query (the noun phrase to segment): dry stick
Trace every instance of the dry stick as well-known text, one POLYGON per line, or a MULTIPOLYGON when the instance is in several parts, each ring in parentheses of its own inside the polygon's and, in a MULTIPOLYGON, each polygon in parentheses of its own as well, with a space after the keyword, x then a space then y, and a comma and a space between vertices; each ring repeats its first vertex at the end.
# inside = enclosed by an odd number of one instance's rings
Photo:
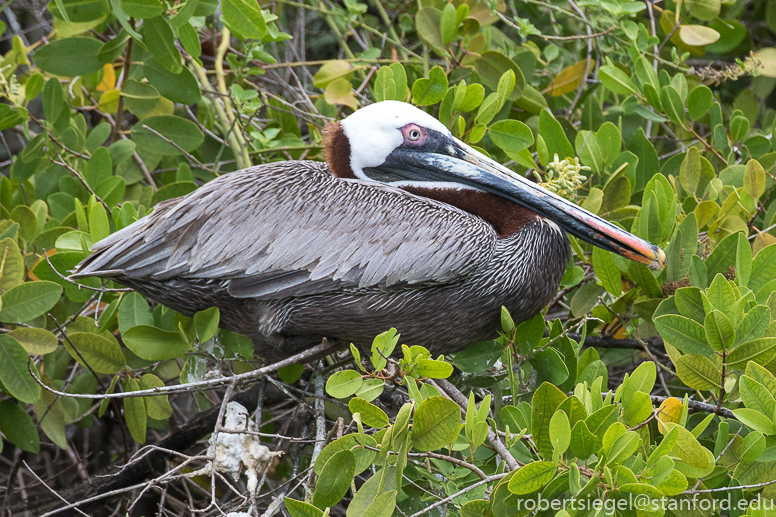
POLYGON ((574 40, 593 39, 608 34, 613 31, 617 28, 617 26, 613 26, 608 29, 604 31, 596 33, 590 33, 585 35, 565 36, 560 36, 536 35, 542 39, 551 40, 556 40, 567 41, 574 40))
MULTIPOLYGON (((715 459, 715 466, 717 462, 718 462, 740 434, 744 427, 745 426, 741 425, 733 437, 729 441, 725 447, 715 459)), ((704 479, 704 477, 699 477, 695 484, 691 490, 696 490, 701 483, 704 479)))
MULTIPOLYGON (((729 409, 711 404, 694 400, 688 400, 688 408, 698 411, 703 411, 716 414, 728 418, 737 420, 735 414, 729 409)), ((652 396, 651 397, 653 404, 660 404, 669 398, 678 398, 676 397, 652 396)))
POLYGON ((95 291, 102 293, 109 292, 117 292, 121 293, 126 292, 131 292, 133 289, 125 288, 120 288, 116 289, 101 287, 93 287, 76 282, 58 271, 51 262, 46 248, 42 248, 43 254, 48 264, 57 275, 62 279, 76 286, 80 289, 85 289, 95 291))
MULTIPOLYGON (((112 143, 116 142, 121 132, 124 106, 124 97, 120 94, 116 115, 116 117, 111 138, 112 143)), ((117 87, 121 87, 122 83, 126 81, 129 77, 129 75, 134 38, 129 38, 129 41, 127 45, 126 57, 120 78, 120 81, 117 87)), ((129 22, 134 29, 134 19, 130 18, 129 22)))
POLYGON ((432 452, 426 452, 424 453, 409 453, 408 457, 425 457, 439 459, 445 461, 467 468, 479 476, 479 477, 484 480, 489 478, 483 471, 473 464, 457 458, 432 452))
POLYGON ((411 517, 420 517, 435 508, 453 500, 454 499, 484 484, 506 477, 510 473, 504 473, 490 476, 459 491, 426 507, 422 510, 410 516, 411 517))
MULTIPOLYGON (((216 112, 223 126, 223 130, 225 134, 233 153, 238 169, 244 168, 242 155, 240 153, 241 148, 234 129, 230 127, 230 118, 228 117, 224 107, 217 97, 213 102, 216 112)), ((210 84, 205 71, 195 60, 191 59, 190 62, 203 86, 210 84)), ((214 91, 213 93, 219 93, 214 91)))
MULTIPOLYGON (((489 426, 488 431, 488 440, 496 451, 512 470, 519 468, 519 464, 499 438, 489 426)), ((446 392, 450 397, 454 401, 460 406, 464 415, 469 404, 467 398, 453 385, 448 381, 444 379, 437 379, 435 382, 429 381, 432 385, 436 384, 436 387, 441 388, 441 391, 446 392)))
POLYGON ((254 379, 275 371, 285 366, 301 362, 325 352, 332 352, 336 349, 328 341, 317 346, 283 360, 249 372, 228 377, 199 381, 181 385, 167 386, 123 393, 103 394, 92 395, 88 394, 73 394, 58 391, 44 384, 40 380, 33 376, 41 387, 52 394, 73 398, 97 399, 99 400, 117 398, 139 397, 163 394, 178 393, 187 393, 195 390, 208 389, 225 385, 234 382, 241 382, 254 379))
POLYGON ((141 127, 151 132, 156 136, 174 147, 184 155, 188 159, 194 163, 200 168, 204 169, 214 174, 218 174, 206 165, 201 162, 194 156, 184 149, 178 144, 172 140, 168 138, 156 130, 152 128, 145 124, 141 127))
MULTIPOLYGON (((320 361, 315 373, 314 383, 316 398, 314 402, 314 408, 316 423, 316 440, 310 463, 310 465, 314 465, 323 448, 324 443, 326 439, 326 427, 324 407, 323 391, 324 385, 322 372, 323 366, 320 361)), ((313 470, 311 470, 308 478, 308 482, 305 486, 306 498, 312 498, 312 486, 315 475, 313 470)))
MULTIPOLYGON (((30 467, 26 461, 21 461, 27 469, 40 484, 44 486, 61 501, 66 504, 71 504, 55 490, 46 484, 30 467)), ((80 508, 75 508, 75 512, 76 511, 85 517, 89 517, 88 515, 82 512, 80 508)))
POLYGON ((57 165, 61 166, 65 168, 72 173, 95 198, 106 210, 109 215, 111 213, 111 209, 96 193, 88 184, 85 179, 81 174, 68 164, 65 161, 57 151, 57 156, 61 161, 57 161, 51 158, 51 162, 57 165))
POLYGON ((222 39, 218 46, 214 66, 216 73, 216 82, 217 88, 222 97, 226 115, 236 139, 239 147, 233 150, 237 159, 239 155, 238 167, 241 169, 249 167, 251 163, 250 159, 247 153, 248 147, 247 142, 244 140, 241 129, 234 114, 230 96, 226 86, 223 64, 224 57, 229 47, 231 33, 228 28, 224 27, 221 34, 222 39))

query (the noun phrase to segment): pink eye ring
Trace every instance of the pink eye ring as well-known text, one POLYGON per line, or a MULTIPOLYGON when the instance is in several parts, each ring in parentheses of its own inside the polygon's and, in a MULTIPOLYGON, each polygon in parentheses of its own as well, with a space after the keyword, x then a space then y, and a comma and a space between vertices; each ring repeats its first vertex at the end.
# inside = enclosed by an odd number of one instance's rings
POLYGON ((415 124, 409 124, 403 128, 403 133, 407 141, 414 142, 418 142, 424 139, 425 133, 421 127, 415 124))

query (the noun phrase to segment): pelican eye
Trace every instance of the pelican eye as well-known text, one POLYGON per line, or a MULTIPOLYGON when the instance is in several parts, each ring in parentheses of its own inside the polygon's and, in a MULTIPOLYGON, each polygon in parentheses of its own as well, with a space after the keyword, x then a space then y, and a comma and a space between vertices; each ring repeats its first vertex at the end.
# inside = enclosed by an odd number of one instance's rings
POLYGON ((420 139, 421 135, 420 129, 416 129, 412 128, 408 133, 408 139, 412 141, 416 141, 420 139))

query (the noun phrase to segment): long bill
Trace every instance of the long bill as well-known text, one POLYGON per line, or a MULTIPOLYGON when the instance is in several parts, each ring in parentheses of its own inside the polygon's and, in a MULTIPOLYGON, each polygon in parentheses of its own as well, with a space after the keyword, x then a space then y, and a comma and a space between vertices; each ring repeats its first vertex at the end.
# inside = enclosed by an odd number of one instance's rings
POLYGON ((422 161, 425 169, 435 175, 440 173, 439 178, 458 182, 505 197, 553 221, 570 234, 593 245, 646 265, 652 269, 663 269, 665 265, 665 253, 658 247, 626 231, 569 201, 552 193, 482 154, 457 139, 453 139, 455 147, 450 155, 438 153, 414 153, 412 159, 422 161))

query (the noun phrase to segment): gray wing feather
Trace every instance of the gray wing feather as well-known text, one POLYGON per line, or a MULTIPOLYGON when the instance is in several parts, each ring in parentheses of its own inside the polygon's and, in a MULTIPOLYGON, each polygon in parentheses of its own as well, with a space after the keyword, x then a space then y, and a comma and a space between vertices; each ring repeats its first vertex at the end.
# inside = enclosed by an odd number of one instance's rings
POLYGON ((475 273, 490 260, 497 244, 494 230, 483 220, 450 206, 377 183, 343 180, 332 177, 322 162, 287 162, 255 167, 226 175, 209 183, 187 196, 158 205, 153 213, 92 246, 94 253, 77 267, 75 276, 119 276, 165 280, 173 277, 226 280, 230 294, 237 297, 274 298, 314 294, 340 288, 388 288, 406 285, 450 283, 475 273))

